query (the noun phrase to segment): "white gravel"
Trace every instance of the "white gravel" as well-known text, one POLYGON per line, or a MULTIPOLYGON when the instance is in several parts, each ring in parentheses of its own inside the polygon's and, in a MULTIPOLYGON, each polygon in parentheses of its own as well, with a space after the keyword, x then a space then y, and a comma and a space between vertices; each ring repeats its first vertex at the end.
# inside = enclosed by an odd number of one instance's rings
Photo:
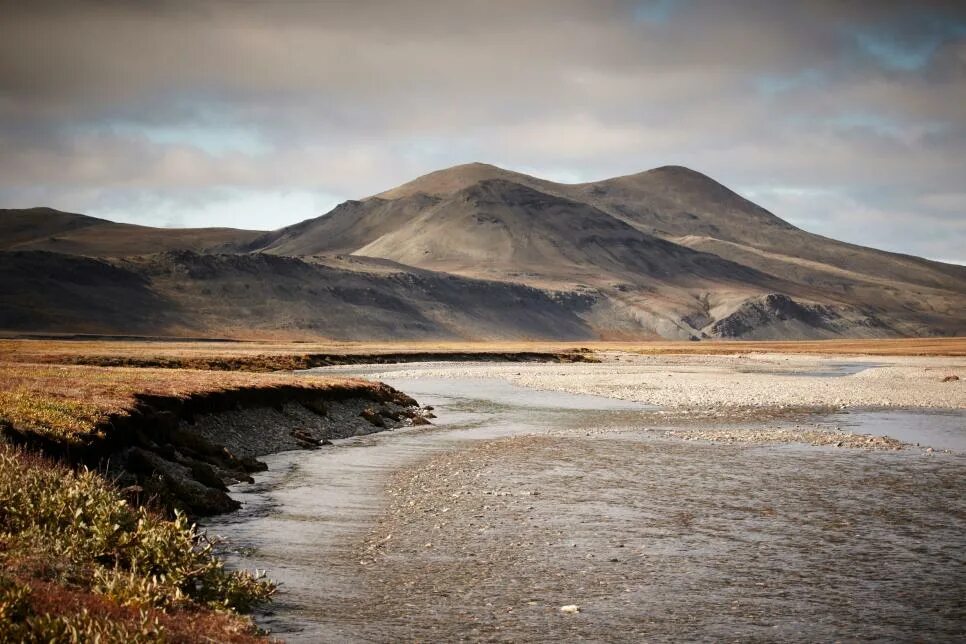
POLYGON ((639 356, 624 354, 607 354, 602 364, 440 363, 409 364, 395 368, 377 367, 365 376, 372 379, 445 378, 502 378, 514 384, 535 389, 592 394, 647 403, 670 409, 825 407, 966 409, 966 358, 864 357, 773 354, 752 354, 733 356, 639 356), (855 374, 822 377, 808 374, 814 371, 833 371, 844 365, 860 366, 873 365, 855 374), (959 381, 941 382, 946 375, 960 375, 959 381))

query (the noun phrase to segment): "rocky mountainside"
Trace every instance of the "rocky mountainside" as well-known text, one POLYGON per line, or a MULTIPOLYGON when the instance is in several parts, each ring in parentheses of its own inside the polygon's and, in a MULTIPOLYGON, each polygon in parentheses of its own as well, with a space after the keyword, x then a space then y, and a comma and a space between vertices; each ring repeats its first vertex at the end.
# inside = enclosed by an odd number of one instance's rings
POLYGON ((325 215, 271 232, 158 229, 126 225, 45 209, 0 212, 0 328, 21 329, 40 319, 45 330, 132 332, 340 338, 605 338, 776 338, 877 337, 966 334, 966 268, 842 243, 800 230, 697 171, 671 166, 593 183, 563 185, 477 162, 438 171, 369 198, 342 203, 325 215), (130 293, 135 310, 113 310, 120 293, 130 293))

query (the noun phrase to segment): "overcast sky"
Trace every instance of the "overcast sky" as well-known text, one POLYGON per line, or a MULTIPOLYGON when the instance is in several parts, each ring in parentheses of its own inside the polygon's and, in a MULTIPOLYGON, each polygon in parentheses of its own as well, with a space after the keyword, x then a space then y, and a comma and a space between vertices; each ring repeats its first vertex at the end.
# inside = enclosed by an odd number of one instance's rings
POLYGON ((464 162, 482 161, 560 181, 589 181, 675 163, 698 169, 806 230, 875 247, 966 263, 966 2, 816 1, 803 2, 662 0, 629 2, 599 0, 425 1, 123 2, 0 2, 0 207, 49 206, 123 221, 160 226, 233 226, 268 230, 321 214, 340 201, 376 193, 429 171, 464 162))

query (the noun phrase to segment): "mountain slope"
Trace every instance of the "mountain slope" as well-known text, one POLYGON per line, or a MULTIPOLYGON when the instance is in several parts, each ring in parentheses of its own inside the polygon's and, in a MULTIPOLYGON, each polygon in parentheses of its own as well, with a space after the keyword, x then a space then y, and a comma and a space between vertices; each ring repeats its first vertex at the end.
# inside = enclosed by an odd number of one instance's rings
POLYGON ((522 286, 471 280, 431 272, 356 266, 354 270, 270 255, 202 254, 187 251, 105 260, 33 251, 0 252, 0 329, 11 331, 280 338, 325 338, 348 340, 383 338, 414 339, 587 339, 595 335, 577 313, 591 303, 522 286))
POLYGON ((35 316, 46 330, 89 323, 118 332, 155 327, 159 333, 351 338, 701 338, 705 337, 778 338, 876 337, 966 334, 966 268, 837 242, 799 229, 700 173, 674 165, 597 182, 563 185, 477 162, 438 171, 365 199, 343 203, 325 215, 268 233, 223 229, 171 230, 125 225, 51 210, 0 211, 0 249, 6 271, 0 285, 1 325, 25 328, 35 316), (56 315, 44 317, 43 304, 48 294, 68 304, 56 315), (111 309, 111 300, 124 301, 129 293, 139 312, 111 309), (16 275, 34 271, 30 288, 20 288, 16 275), (96 265, 69 255, 114 258, 96 265), (57 255, 12 252, 18 249, 57 250, 57 255))
POLYGON ((166 250, 186 249, 201 252, 213 252, 231 250, 248 243, 259 236, 261 232, 224 228, 207 228, 191 229, 157 228, 117 223, 84 215, 63 212, 47 208, 0 209, 0 250, 42 250, 67 254, 95 257, 112 257, 153 253, 166 250))
POLYGON ((175 302, 152 289, 149 281, 142 276, 112 265, 102 260, 38 251, 0 252, 0 329, 35 332, 40 331, 104 334, 155 334, 160 332, 184 330, 179 324, 185 313, 175 302))
POLYGON ((493 279, 529 277, 547 283, 570 285, 580 282, 632 281, 636 283, 677 282, 696 276, 724 281, 776 285, 780 281, 719 259, 646 234, 586 204, 555 196, 503 179, 485 179, 448 195, 432 196, 419 193, 389 201, 379 198, 343 204, 330 214, 293 227, 260 250, 280 255, 308 255, 345 253, 389 259, 409 266, 493 279))
POLYGON ((843 243, 804 232, 700 173, 676 165, 598 182, 571 185, 550 182, 485 164, 467 164, 429 174, 365 200, 344 203, 326 215, 266 235, 251 246, 263 252, 286 255, 349 254, 387 259, 406 265, 476 277, 563 289, 592 290, 602 301, 585 318, 604 334, 630 335, 653 332, 676 337, 735 334, 750 338, 767 326, 770 334, 821 337, 854 333, 865 336, 955 333, 964 327, 961 310, 966 292, 966 269, 843 243), (714 325, 732 316, 762 318, 757 327, 749 322, 714 325), (835 323, 819 324, 806 310, 818 310, 835 323), (795 306, 771 306, 790 297, 795 306))
MULTIPOLYGON (((783 257, 786 264, 798 264, 801 260, 849 272, 873 281, 882 279, 966 293, 966 268, 849 244, 810 233, 797 228, 703 174, 680 166, 666 166, 631 175, 580 184, 561 184, 479 163, 472 163, 430 173, 377 196, 388 200, 420 194, 439 197, 451 194, 481 181, 498 178, 590 205, 646 233, 678 243, 684 236, 709 240, 703 247, 693 241, 687 245, 738 261, 735 247, 714 244, 721 241, 783 257)), ((765 270, 752 253, 742 253, 752 267, 765 270)))
MULTIPOLYGON (((733 246, 714 243, 722 241, 784 257, 785 264, 796 264, 800 260, 850 272, 865 279, 887 280, 966 292, 966 268, 863 247, 830 239, 798 229, 703 174, 682 167, 668 166, 637 174, 593 183, 558 187, 566 194, 590 204, 644 231, 678 242, 684 237, 705 238, 709 243, 688 245, 733 259, 738 258, 733 246)), ((764 268, 753 255, 744 254, 743 259, 756 268, 764 268)))

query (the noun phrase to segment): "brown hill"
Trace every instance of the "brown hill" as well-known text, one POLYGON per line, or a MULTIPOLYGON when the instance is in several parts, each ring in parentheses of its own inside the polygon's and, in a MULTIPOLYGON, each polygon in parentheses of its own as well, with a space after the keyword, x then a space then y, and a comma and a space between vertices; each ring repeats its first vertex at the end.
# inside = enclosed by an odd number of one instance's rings
POLYGON ((807 232, 797 228, 703 174, 681 166, 666 166, 631 175, 581 184, 561 184, 479 163, 471 163, 431 173, 376 196, 390 200, 417 194, 438 196, 451 194, 481 181, 498 178, 588 204, 644 232, 731 259, 741 257, 740 263, 776 272, 793 271, 804 281, 847 272, 855 278, 877 281, 888 280, 966 292, 966 268, 841 242, 807 232))
POLYGON ((328 215, 295 226, 260 249, 269 253, 292 256, 346 253, 387 259, 410 266, 492 279, 532 280, 569 286, 579 283, 601 284, 618 280, 643 284, 676 283, 698 278, 777 287, 781 281, 710 254, 695 251, 644 233, 586 204, 539 191, 504 179, 485 179, 448 195, 434 196, 419 193, 393 200, 374 198, 361 202, 347 202, 328 215))
POLYGON ((0 250, 42 250, 66 254, 96 257, 116 257, 182 249, 203 252, 230 251, 260 236, 262 232, 223 228, 203 228, 191 229, 159 228, 117 223, 84 215, 64 212, 48 208, 0 209, 0 250))
POLYGON ((328 214, 264 236, 252 246, 264 252, 288 255, 343 253, 388 259, 407 265, 463 275, 594 293, 599 302, 585 318, 602 334, 626 337, 655 333, 673 337, 737 335, 741 337, 809 337, 944 334, 962 332, 966 273, 964 268, 842 243, 802 231, 698 172, 673 166, 604 181, 570 185, 550 182, 484 164, 467 164, 430 174, 370 198, 344 203, 328 214), (771 295, 792 299, 796 306, 773 308, 762 303, 784 301, 771 295), (717 323, 734 317, 745 319, 741 324, 717 323), (823 313, 813 316, 801 312, 814 309, 823 313))
MULTIPOLYGON (((800 230, 699 172, 673 166, 591 183, 561 184, 479 163, 440 170, 364 200, 344 202, 326 215, 268 233, 222 229, 172 230, 130 226, 44 209, 0 212, 0 249, 56 249, 62 256, 30 255, 4 258, 7 280, 0 284, 0 302, 13 310, 0 323, 20 328, 42 301, 11 285, 17 273, 48 262, 57 267, 73 266, 64 254, 121 258, 102 263, 135 281, 101 268, 91 274, 91 308, 85 315, 84 298, 67 299, 70 311, 55 319, 99 320, 119 334, 126 325, 144 329, 151 322, 120 318, 96 305, 99 285, 138 283, 144 308, 158 311, 157 325, 172 332, 198 334, 321 336, 337 338, 559 338, 736 337, 752 339, 909 336, 966 334, 966 268, 842 243, 800 230), (167 249, 193 252, 134 257, 167 249)), ((65 273, 40 274, 34 292, 57 294, 66 282, 65 273)), ((77 267, 84 276, 94 269, 86 264, 77 267)))
POLYGON ((449 275, 383 266, 373 269, 358 263, 349 268, 263 254, 202 254, 186 251, 113 259, 96 259, 34 251, 0 252, 0 329, 9 331, 240 337, 363 339, 382 338, 413 339, 585 339, 595 335, 577 313, 589 304, 574 296, 558 295, 523 286, 467 279, 449 275))

